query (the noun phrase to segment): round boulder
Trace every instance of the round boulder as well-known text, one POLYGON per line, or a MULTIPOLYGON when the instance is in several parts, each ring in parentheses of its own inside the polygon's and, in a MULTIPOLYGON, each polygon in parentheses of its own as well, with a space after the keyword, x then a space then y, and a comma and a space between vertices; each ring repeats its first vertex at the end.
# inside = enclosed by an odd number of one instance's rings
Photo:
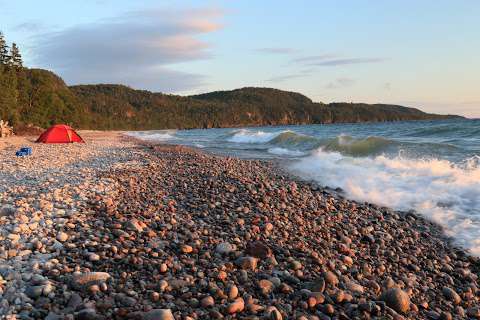
POLYGON ((402 290, 398 288, 390 288, 380 296, 380 300, 384 301, 389 307, 400 313, 404 313, 409 311, 410 307, 410 299, 407 293, 402 290))

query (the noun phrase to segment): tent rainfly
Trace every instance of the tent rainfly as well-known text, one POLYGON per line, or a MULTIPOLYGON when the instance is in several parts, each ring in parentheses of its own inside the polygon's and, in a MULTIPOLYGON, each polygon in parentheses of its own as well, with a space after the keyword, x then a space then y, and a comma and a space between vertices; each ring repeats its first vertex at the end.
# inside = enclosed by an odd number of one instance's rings
POLYGON ((38 143, 72 143, 76 142, 81 143, 85 143, 84 141, 70 126, 62 124, 58 124, 51 127, 41 134, 39 138, 35 141, 38 143))

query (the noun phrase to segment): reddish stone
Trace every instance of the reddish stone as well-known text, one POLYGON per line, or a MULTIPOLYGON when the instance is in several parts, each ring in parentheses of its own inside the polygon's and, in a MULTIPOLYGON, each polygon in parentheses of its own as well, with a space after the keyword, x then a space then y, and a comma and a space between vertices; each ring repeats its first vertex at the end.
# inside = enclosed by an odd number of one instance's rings
POLYGON ((267 245, 262 242, 258 241, 254 241, 256 242, 251 242, 247 245, 246 252, 248 254, 252 256, 257 258, 264 259, 269 257, 272 256, 272 251, 267 245))

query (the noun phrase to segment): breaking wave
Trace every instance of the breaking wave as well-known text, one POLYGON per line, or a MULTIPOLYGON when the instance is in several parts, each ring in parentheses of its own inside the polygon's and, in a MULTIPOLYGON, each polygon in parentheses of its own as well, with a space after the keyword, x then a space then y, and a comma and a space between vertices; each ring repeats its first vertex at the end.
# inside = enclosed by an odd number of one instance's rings
POLYGON ((245 129, 240 129, 242 130, 235 131, 227 135, 227 141, 231 142, 240 143, 249 143, 251 144, 266 143, 270 141, 282 133, 283 132, 272 132, 256 131, 252 131, 245 129))
POLYGON ((252 131, 244 129, 234 132, 227 136, 227 141, 232 142, 246 144, 263 144, 270 146, 269 151, 283 149, 295 153, 311 151, 321 147, 326 150, 331 151, 337 151, 341 153, 356 156, 366 156, 380 153, 385 150, 388 146, 396 144, 396 142, 385 138, 378 137, 356 138, 346 135, 341 135, 337 137, 328 139, 321 139, 307 135, 301 134, 291 131, 270 132, 258 131, 252 131))
POLYGON ((321 143, 320 139, 310 136, 297 133, 290 131, 285 131, 287 132, 282 132, 275 137, 269 141, 270 144, 287 148, 298 148, 302 150, 311 150, 318 147, 321 143))
POLYGON ((160 132, 150 131, 146 131, 144 132, 130 132, 126 134, 128 135, 142 140, 151 141, 166 141, 171 140, 175 138, 175 131, 164 131, 160 132))
POLYGON ((315 180, 324 185, 342 188, 349 197, 361 201, 366 201, 400 210, 408 210, 412 209, 443 226, 448 236, 454 237, 457 243, 467 249, 473 254, 480 255, 480 200, 480 160, 478 156, 470 158, 459 164, 455 164, 447 160, 429 159, 407 159, 400 156, 390 158, 383 155, 374 157, 365 157, 357 158, 343 155, 337 152, 329 152, 321 148, 308 156, 299 160, 290 167, 294 172, 306 178, 315 180))
POLYGON ((345 154, 355 156, 367 156, 385 151, 386 148, 391 145, 396 144, 394 141, 379 137, 369 137, 362 139, 358 139, 345 135, 342 135, 330 140, 323 147, 324 150, 331 151, 336 151, 345 154))

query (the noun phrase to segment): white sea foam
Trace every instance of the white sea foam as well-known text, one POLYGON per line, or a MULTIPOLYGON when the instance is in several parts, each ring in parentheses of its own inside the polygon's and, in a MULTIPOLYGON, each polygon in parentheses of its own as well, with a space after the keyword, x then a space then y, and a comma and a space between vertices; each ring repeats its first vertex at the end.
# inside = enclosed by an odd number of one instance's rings
POLYGON ((269 148, 268 151, 269 153, 282 156, 289 156, 298 157, 306 155, 306 153, 301 151, 296 150, 292 150, 284 148, 279 147, 269 148))
POLYGON ((316 180, 324 185, 343 188, 350 198, 362 201, 367 201, 401 210, 408 210, 412 209, 443 226, 448 236, 453 237, 457 243, 467 249, 473 254, 480 255, 480 170, 478 158, 473 158, 461 165, 456 165, 446 160, 430 160, 406 159, 401 157, 391 158, 384 156, 357 158, 342 155, 335 152, 329 152, 319 149, 308 156, 291 165, 291 169, 305 178, 316 180))
POLYGON ((142 140, 151 141, 160 141, 158 142, 167 141, 175 138, 175 131, 164 131, 160 132, 147 131, 143 132, 130 132, 126 134, 142 140))
POLYGON ((270 141, 282 133, 287 131, 274 132, 254 131, 243 129, 237 131, 231 136, 226 140, 237 143, 266 143, 270 141))

